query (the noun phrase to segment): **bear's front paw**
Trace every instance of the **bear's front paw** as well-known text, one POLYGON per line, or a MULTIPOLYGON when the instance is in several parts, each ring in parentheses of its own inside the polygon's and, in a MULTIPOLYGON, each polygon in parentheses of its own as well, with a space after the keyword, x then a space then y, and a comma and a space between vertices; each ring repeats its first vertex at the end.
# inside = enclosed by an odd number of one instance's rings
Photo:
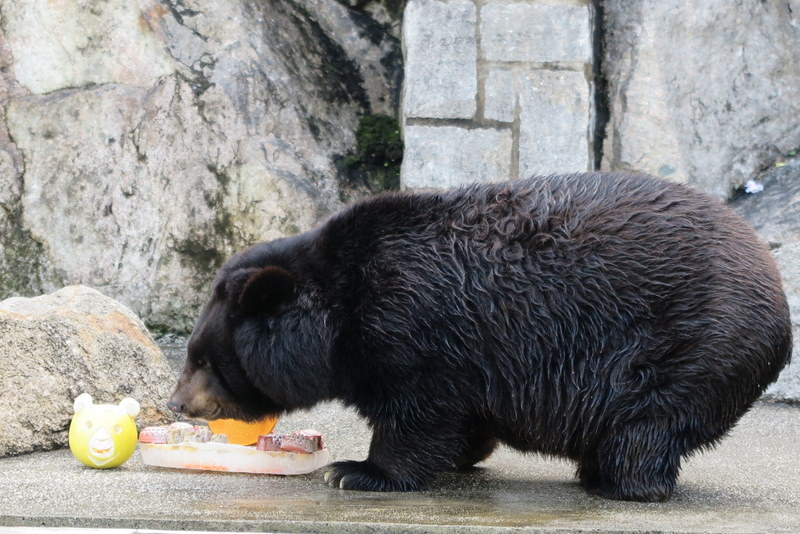
POLYGON ((374 491, 414 491, 420 489, 419 483, 413 480, 391 476, 377 466, 368 461, 341 461, 330 464, 324 472, 324 480, 332 487, 351 490, 374 491))

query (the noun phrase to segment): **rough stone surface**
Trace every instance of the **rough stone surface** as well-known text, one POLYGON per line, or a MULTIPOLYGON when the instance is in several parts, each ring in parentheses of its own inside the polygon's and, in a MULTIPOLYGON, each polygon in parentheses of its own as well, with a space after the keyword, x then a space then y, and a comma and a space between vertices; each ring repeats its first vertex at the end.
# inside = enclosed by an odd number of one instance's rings
POLYGON ((792 364, 783 371, 778 382, 768 389, 767 397, 776 400, 800 403, 800 159, 794 159, 779 167, 775 167, 763 173, 756 179, 764 185, 764 192, 748 195, 742 195, 733 202, 734 209, 743 215, 754 227, 759 235, 770 247, 781 272, 791 312, 794 329, 794 347, 792 364))
POLYGON ((394 35, 394 29, 400 27, 400 15, 393 6, 385 6, 380 2, 372 2, 362 8, 369 10, 369 16, 354 9, 350 9, 344 4, 351 4, 357 8, 359 3, 333 0, 301 0, 301 4, 319 25, 321 30, 331 37, 342 49, 349 60, 355 64, 363 81, 362 85, 369 103, 371 113, 393 116, 397 113, 402 80, 402 55, 399 44, 399 35, 394 35))
POLYGON ((584 63, 590 61, 592 52, 589 7, 585 5, 531 4, 523 2, 499 2, 486 4, 481 11, 481 47, 484 58, 488 61, 561 62, 577 62, 584 63))
POLYGON ((142 410, 136 421, 141 425, 163 423, 171 419, 165 407, 175 381, 168 363, 142 323, 130 310, 89 287, 71 286, 49 295, 29 299, 18 297, 0 302, 0 344, 2 351, 0 362, 0 448, 0 457, 61 447, 67 444, 67 432, 73 412, 72 403, 79 394, 87 392, 99 403, 115 404, 125 397, 132 397, 140 402, 142 410))
POLYGON ((20 85, 34 94, 43 94, 69 87, 77 87, 92 84, 118 83, 139 87, 150 87, 162 76, 170 74, 174 69, 169 54, 152 32, 142 31, 140 24, 140 9, 136 3, 125 0, 109 0, 102 3, 72 2, 53 2, 41 9, 35 3, 8 1, 2 3, 6 37, 13 48, 15 76, 20 85), (111 50, 125 51, 125 61, 107 52, 111 50), (110 25, 111 16, 115 23, 110 25))
POLYGON ((399 42, 365 12, 331 0, 210 1, 171 2, 166 0, 37 3, 0 0, 0 185, 0 297, 50 291, 68 284, 88 284, 125 303, 154 327, 189 330, 217 269, 228 254, 256 242, 306 230, 340 207, 342 197, 358 197, 340 177, 336 161, 355 151, 355 133, 362 113, 389 111, 397 102, 391 91, 399 84, 399 42))
POLYGON ((800 55, 795 52, 800 44, 800 0, 765 2, 757 0, 715 0, 694 4, 690 10, 679 0, 648 0, 632 3, 625 0, 604 1, 606 54, 602 66, 607 79, 610 118, 603 150, 603 167, 613 169, 634 169, 695 185, 722 198, 756 172, 790 150, 800 146, 800 55))
MULTIPOLYGON (((39 247, 20 224, 20 200, 24 162, 19 151, 10 139, 5 119, 6 112, 4 107, 0 104, 0 298, 5 295, 12 294, 17 286, 30 287, 37 285, 37 275, 42 269, 40 260, 39 247)), ((0 103, 25 92, 14 79, 12 70, 13 58, 0 23, 0 103)))
POLYGON ((489 68, 485 83, 485 93, 484 116, 486 119, 509 123, 514 122, 517 112, 516 108, 517 104, 515 78, 517 77, 513 69, 506 67, 489 68))
POLYGON ((458 118, 472 118, 476 110, 477 78, 476 70, 477 50, 475 27, 476 21, 476 9, 474 3, 466 1, 443 2, 424 0, 410 0, 406 6, 403 24, 403 44, 405 51, 405 75, 403 105, 403 112, 406 117, 417 117, 447 119, 458 118))
POLYGON ((405 152, 404 161, 408 162, 403 168, 405 186, 409 188, 446 188, 478 181, 506 180, 510 175, 512 141, 511 130, 483 129, 468 129, 451 126, 405 126, 405 152))
POLYGON ((394 37, 399 38, 403 9, 407 0, 335 0, 339 3, 349 7, 361 10, 371 18, 389 30, 394 37))
POLYGON ((403 119, 406 148, 401 175, 401 185, 410 189, 438 188, 471 180, 494 181, 520 178, 531 174, 589 170, 595 162, 589 143, 592 126, 592 86, 586 75, 591 69, 592 49, 591 12, 589 4, 570 0, 528 1, 485 0, 479 2, 411 0, 406 6, 403 41, 406 73, 404 92, 403 119), (484 146, 494 138, 503 144, 495 147, 484 146))
POLYGON ((520 84, 520 109, 519 176, 523 177, 538 174, 584 171, 590 170, 592 163, 589 149, 591 106, 591 90, 583 72, 542 70, 527 73, 520 84))

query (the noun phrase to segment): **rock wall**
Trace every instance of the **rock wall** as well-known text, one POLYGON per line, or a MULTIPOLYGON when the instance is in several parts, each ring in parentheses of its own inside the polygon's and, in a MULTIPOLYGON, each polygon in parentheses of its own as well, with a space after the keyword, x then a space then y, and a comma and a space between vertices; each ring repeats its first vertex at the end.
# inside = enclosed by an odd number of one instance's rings
POLYGON ((745 0, 715 0, 690 5, 681 0, 455 0, 443 1, 409 0, 405 11, 403 40, 406 75, 403 104, 406 150, 401 182, 408 188, 442 187, 477 180, 505 180, 537 173, 566 172, 596 168, 644 172, 691 184, 724 199, 748 179, 800 143, 800 53, 800 0, 775 1, 745 0))
POLYGON ((791 150, 800 147, 800 56, 800 0, 765 1, 757 0, 713 0, 689 4, 680 0, 603 0, 605 47, 603 69, 607 82, 609 119, 603 150, 603 168, 642 171, 694 185, 721 198, 727 198, 737 186, 791 150))
POLYGON ((593 134, 591 68, 592 55, 590 9, 587 4, 570 0, 554 1, 457 0, 448 2, 412 0, 406 6, 403 24, 403 42, 405 58, 405 78, 402 107, 405 147, 401 181, 404 187, 414 189, 451 186, 477 181, 499 181, 533 174, 588 170, 594 165, 590 149, 593 134))
POLYGON ((341 198, 358 196, 343 183, 335 162, 353 151, 360 116, 370 113, 392 113, 398 95, 399 43, 387 28, 392 16, 386 9, 376 11, 387 20, 378 23, 369 12, 331 0, 233 0, 219 3, 208 0, 120 0, 34 3, 2 0, 0 36, 0 257, 0 296, 37 293, 74 283, 89 284, 128 305, 152 325, 189 330, 214 273, 227 255, 252 243, 306 230, 342 205, 341 198))

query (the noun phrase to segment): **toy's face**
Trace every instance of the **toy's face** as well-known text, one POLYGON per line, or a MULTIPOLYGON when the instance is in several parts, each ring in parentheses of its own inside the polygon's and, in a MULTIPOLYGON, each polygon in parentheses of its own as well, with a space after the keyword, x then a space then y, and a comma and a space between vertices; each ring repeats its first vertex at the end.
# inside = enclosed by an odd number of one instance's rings
POLYGON ((76 458, 89 467, 104 468, 116 467, 126 461, 134 452, 138 438, 136 425, 132 417, 117 405, 90 405, 77 412, 73 417, 69 431, 69 447, 76 458))

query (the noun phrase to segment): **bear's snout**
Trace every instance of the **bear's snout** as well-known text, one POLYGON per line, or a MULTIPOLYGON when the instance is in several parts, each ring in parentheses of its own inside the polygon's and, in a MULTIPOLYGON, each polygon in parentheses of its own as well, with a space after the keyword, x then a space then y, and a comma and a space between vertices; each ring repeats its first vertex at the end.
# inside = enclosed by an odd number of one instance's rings
POLYGON ((185 414, 188 410, 188 406, 190 399, 187 399, 184 385, 179 382, 178 385, 167 403, 167 407, 173 412, 177 414, 185 414))
POLYGON ((176 402, 172 400, 170 400, 167 404, 168 408, 172 411, 177 414, 183 413, 186 409, 186 405, 181 403, 176 402))
POLYGON ((166 406, 174 413, 196 418, 212 418, 218 415, 221 409, 221 399, 212 393, 216 389, 207 370, 187 367, 179 379, 176 387, 166 406))

